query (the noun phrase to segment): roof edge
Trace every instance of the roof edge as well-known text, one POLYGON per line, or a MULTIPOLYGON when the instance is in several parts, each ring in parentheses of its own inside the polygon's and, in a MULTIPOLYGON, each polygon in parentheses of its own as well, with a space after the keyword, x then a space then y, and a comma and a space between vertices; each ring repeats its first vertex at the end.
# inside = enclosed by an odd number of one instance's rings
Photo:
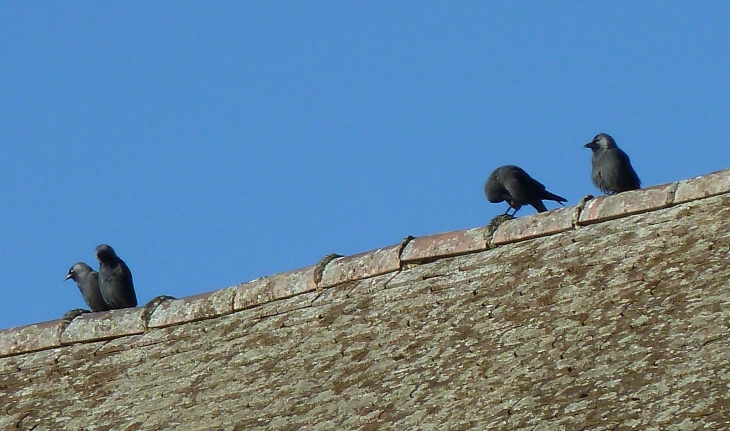
POLYGON ((586 195, 576 207, 568 207, 506 221, 496 227, 492 225, 419 237, 407 237, 401 243, 346 257, 333 254, 326 256, 315 265, 256 279, 242 284, 192 296, 152 304, 152 309, 145 307, 84 314, 71 320, 57 320, 0 330, 0 358, 49 349, 72 344, 109 340, 194 321, 210 319, 263 305, 271 302, 384 274, 406 270, 412 266, 445 258, 479 252, 502 245, 534 239, 636 214, 660 210, 665 208, 730 192, 730 168, 694 178, 618 194, 596 197, 586 195))

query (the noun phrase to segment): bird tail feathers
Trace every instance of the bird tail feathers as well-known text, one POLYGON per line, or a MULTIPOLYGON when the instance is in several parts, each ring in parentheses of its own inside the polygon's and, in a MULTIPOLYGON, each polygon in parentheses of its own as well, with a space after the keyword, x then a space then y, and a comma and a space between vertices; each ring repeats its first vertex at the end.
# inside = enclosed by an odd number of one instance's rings
POLYGON ((562 205, 563 205, 563 202, 567 202, 567 199, 564 198, 558 195, 548 192, 546 192, 546 197, 543 198, 543 199, 556 201, 562 205))

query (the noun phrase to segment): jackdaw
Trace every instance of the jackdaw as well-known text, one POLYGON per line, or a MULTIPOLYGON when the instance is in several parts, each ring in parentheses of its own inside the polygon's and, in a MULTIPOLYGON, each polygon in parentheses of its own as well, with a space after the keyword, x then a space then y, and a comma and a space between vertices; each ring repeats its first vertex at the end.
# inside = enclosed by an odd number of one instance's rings
POLYGON ((106 303, 113 309, 120 309, 138 306, 131 272, 125 262, 120 258, 116 254, 112 247, 105 244, 100 244, 95 250, 95 255, 100 263, 99 276, 100 291, 106 303))
POLYGON ((512 216, 524 205, 528 204, 532 206, 539 212, 545 212, 547 209, 541 200, 552 200, 561 204, 568 201, 564 198, 547 191, 545 186, 541 183, 534 179, 521 168, 514 165, 506 165, 498 168, 492 172, 485 184, 484 189, 487 199, 492 203, 499 203, 505 200, 509 205, 507 211, 503 214, 507 215, 510 209, 514 209, 512 216))
POLYGON ((102 296, 99 285, 98 271, 94 271, 90 266, 83 262, 78 262, 70 268, 67 275, 63 280, 73 279, 76 283, 85 301, 93 312, 107 311, 111 309, 102 296))
POLYGON ((592 150, 592 180, 595 186, 605 193, 610 194, 631 190, 639 189, 641 185, 641 181, 631 164, 629 156, 617 146, 615 140, 609 135, 605 133, 598 133, 589 144, 583 146, 592 150))

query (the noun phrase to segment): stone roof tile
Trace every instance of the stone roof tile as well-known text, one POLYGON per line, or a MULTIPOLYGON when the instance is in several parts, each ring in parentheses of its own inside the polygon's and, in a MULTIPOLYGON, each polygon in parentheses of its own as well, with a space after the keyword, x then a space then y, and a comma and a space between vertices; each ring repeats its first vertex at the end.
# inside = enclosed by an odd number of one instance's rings
POLYGON ((237 291, 237 286, 195 295, 179 299, 169 300, 159 304, 152 314, 148 323, 148 328, 163 327, 182 323, 210 318, 232 313, 234 310, 234 298, 237 291))
POLYGON ((719 194, 730 193, 730 169, 726 169, 691 179, 680 181, 677 188, 674 199, 674 204, 705 198, 719 194))
POLYGON ((426 262, 445 256, 452 256, 484 250, 488 248, 484 227, 449 232, 421 237, 417 237, 408 242, 404 248, 400 258, 403 263, 426 262))
POLYGON ((56 320, 23 326, 0 330, 0 357, 27 352, 47 349, 61 345, 60 334, 64 327, 68 323, 61 320, 56 320))
POLYGON ((143 333, 145 330, 145 323, 143 319, 144 311, 144 307, 137 307, 110 311, 84 314, 76 318, 65 328, 61 334, 61 344, 68 344, 81 342, 103 340, 143 333))
POLYGON ((579 223, 583 225, 615 219, 621 217, 630 215, 668 207, 673 203, 674 197, 674 193, 677 188, 677 183, 671 183, 662 185, 610 195, 601 196, 592 200, 588 201, 580 216, 579 223))
POLYGON ((314 290, 318 287, 315 280, 316 265, 287 272, 275 274, 268 277, 264 277, 236 286, 236 290, 233 308, 236 311, 253 307, 275 300, 287 298, 291 296, 314 290))
POLYGON ((573 228, 573 215, 575 210, 571 206, 533 215, 528 217, 521 217, 503 222, 496 230, 492 239, 492 245, 500 245, 549 235, 566 231, 573 228))
POLYGON ((333 260, 325 267, 319 287, 326 288, 352 281, 353 281, 400 270, 400 253, 404 244, 399 244, 350 256, 337 258, 333 260))

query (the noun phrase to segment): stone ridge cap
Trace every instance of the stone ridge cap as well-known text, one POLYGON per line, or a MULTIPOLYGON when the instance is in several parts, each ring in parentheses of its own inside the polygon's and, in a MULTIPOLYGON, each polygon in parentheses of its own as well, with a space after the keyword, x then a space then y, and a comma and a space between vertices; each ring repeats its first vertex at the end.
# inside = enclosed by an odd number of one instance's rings
POLYGON ((141 334, 155 329, 218 317, 299 295, 303 302, 312 302, 319 295, 319 290, 384 274, 406 270, 412 266, 455 256, 484 251, 501 245, 533 239, 636 214, 659 210, 683 203, 730 192, 730 168, 694 178, 618 194, 597 197, 585 196, 576 207, 567 207, 470 229, 455 231, 420 237, 407 237, 401 243, 350 256, 327 255, 316 265, 256 279, 236 286, 163 302, 152 306, 85 314, 68 320, 63 319, 0 330, 0 358, 60 347, 77 343, 88 343, 141 334))

